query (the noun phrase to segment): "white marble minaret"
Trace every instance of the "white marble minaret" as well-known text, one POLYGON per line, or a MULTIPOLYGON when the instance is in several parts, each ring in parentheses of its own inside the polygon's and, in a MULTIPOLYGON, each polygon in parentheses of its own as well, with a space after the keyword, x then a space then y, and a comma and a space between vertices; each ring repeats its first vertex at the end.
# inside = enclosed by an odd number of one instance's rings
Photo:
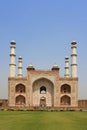
POLYGON ((77 77, 77 54, 76 50, 77 48, 76 43, 77 45, 76 41, 73 41, 71 44, 72 53, 71 54, 71 77, 77 77))
POLYGON ((65 75, 63 76, 68 77, 69 77, 69 57, 65 57, 65 75))
POLYGON ((9 63, 10 69, 10 75, 8 76, 12 77, 15 77, 16 75, 16 65, 15 60, 16 56, 15 51, 16 47, 16 43, 13 39, 10 43, 11 44, 10 49, 10 65, 9 63))
POLYGON ((23 76, 22 67, 23 69, 22 64, 22 58, 23 57, 19 56, 18 61, 18 77, 23 77, 23 76))

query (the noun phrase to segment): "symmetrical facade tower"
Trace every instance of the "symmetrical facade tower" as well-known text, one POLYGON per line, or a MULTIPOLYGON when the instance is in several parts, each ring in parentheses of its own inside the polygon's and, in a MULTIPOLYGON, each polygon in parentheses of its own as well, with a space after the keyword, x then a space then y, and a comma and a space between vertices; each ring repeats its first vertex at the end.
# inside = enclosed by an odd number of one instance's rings
POLYGON ((10 49, 11 47, 10 60, 10 74, 8 80, 8 93, 9 103, 9 107, 13 107, 32 108, 38 107, 51 108, 61 109, 62 108, 66 109, 66 108, 70 109, 79 107, 78 106, 78 86, 77 67, 77 54, 76 50, 77 46, 75 45, 77 44, 74 40, 71 44, 71 51, 72 49, 71 58, 71 74, 70 76, 69 69, 69 59, 67 56, 65 59, 65 72, 64 77, 61 77, 59 73, 59 67, 56 65, 53 66, 51 70, 36 70, 31 63, 27 68, 27 76, 25 77, 23 77, 22 66, 22 59, 21 55, 18 59, 18 73, 16 76, 16 65, 15 60, 16 56, 15 51, 16 47, 16 43, 17 42, 13 41, 11 43, 10 49))
POLYGON ((9 77, 15 77, 16 75, 16 65, 15 60, 16 56, 15 52, 16 46, 15 47, 16 43, 13 39, 10 44, 11 44, 10 49, 10 73, 9 77))
POLYGON ((77 77, 77 56, 76 47, 77 49, 76 42, 74 41, 70 44, 72 44, 71 49, 72 49, 72 53, 71 56, 72 60, 70 61, 72 61, 71 66, 71 77, 77 77))

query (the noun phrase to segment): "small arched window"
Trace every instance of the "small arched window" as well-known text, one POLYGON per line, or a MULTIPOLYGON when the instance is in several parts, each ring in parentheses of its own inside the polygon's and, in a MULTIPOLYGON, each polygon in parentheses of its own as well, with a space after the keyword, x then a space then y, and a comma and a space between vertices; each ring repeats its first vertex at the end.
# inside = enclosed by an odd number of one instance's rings
POLYGON ((61 97, 61 105, 70 105, 71 104, 71 100, 70 97, 65 95, 66 96, 61 97))
POLYGON ((25 104, 25 97, 21 95, 20 95, 16 97, 16 104, 20 105, 25 104))
POLYGON ((67 84, 65 84, 61 86, 61 93, 71 93, 71 87, 67 84))
POLYGON ((16 85, 16 93, 25 93, 25 86, 23 84, 20 84, 16 85))
POLYGON ((46 94, 46 87, 42 86, 40 89, 40 94, 46 94))

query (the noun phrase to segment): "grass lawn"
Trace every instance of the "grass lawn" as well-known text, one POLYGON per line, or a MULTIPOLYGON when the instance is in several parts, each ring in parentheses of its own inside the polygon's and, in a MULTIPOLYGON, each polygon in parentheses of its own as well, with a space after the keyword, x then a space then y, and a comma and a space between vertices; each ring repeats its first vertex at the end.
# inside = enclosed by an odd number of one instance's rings
POLYGON ((66 112, 68 111, 64 112, 52 112, 36 111, 0 111, 0 130, 87 130, 87 112, 66 112))

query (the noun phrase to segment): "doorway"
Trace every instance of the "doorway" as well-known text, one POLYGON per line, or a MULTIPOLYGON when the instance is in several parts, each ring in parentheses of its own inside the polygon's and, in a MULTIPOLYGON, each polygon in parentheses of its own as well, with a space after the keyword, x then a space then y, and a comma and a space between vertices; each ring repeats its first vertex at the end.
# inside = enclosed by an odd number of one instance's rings
POLYGON ((41 98, 40 99, 40 106, 42 107, 46 107, 46 99, 47 98, 43 97, 41 98))

